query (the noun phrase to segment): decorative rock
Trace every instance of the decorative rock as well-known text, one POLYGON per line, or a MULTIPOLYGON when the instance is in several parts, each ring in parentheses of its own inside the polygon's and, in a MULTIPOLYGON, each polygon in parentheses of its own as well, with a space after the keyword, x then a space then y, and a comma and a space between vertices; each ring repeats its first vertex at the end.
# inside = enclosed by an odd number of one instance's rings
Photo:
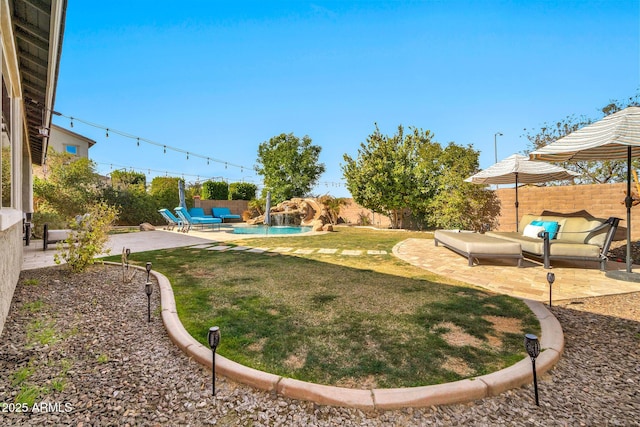
MULTIPOLYGON (((71 363, 73 369, 66 372, 64 390, 43 394, 40 401, 71 403, 73 411, 65 413, 0 414, 2 425, 203 425, 212 424, 237 425, 345 426, 504 425, 637 425, 640 406, 637 389, 640 379, 637 349, 640 317, 640 293, 583 299, 579 305, 566 302, 550 309, 561 323, 567 338, 564 355, 554 370, 539 379, 540 407, 535 407, 532 384, 468 404, 386 411, 370 411, 322 406, 253 389, 221 377, 217 379, 215 397, 210 396, 211 372, 188 358, 170 341, 158 314, 146 323, 146 298, 141 298, 139 283, 122 284, 119 267, 95 266, 86 273, 72 274, 60 267, 23 271, 0 339, 0 402, 13 402, 21 386, 12 383, 15 371, 30 364, 33 371, 28 384, 41 385, 62 375, 61 359, 71 363), (61 338, 43 354, 29 345, 26 332, 30 323, 40 320, 52 321, 61 338), (35 313, 25 312, 24 305, 37 300, 44 302, 42 309, 35 313), (23 286, 24 279, 38 279, 38 286, 23 286), (109 355, 108 362, 97 362, 97 355, 109 355)), ((152 310, 159 306, 159 291, 151 295, 152 310)))
POLYGON ((142 231, 153 231, 156 229, 155 226, 145 222, 145 223, 140 224, 139 228, 141 232, 142 231))

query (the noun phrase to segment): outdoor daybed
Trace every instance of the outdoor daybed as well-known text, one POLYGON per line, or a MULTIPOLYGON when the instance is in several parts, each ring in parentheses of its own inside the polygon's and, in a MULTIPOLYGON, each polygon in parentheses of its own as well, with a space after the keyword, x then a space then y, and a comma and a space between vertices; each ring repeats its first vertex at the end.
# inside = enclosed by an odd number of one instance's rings
POLYGON ((468 265, 472 268, 474 259, 483 258, 515 258, 518 262, 518 267, 521 267, 522 255, 521 246, 518 242, 514 242, 473 232, 453 230, 437 230, 434 234, 434 238, 435 246, 442 245, 468 258, 468 265))
POLYGON ((568 260, 595 261, 600 263, 600 269, 604 272, 609 249, 616 232, 620 218, 611 217, 606 220, 576 216, 546 215, 538 215, 526 214, 519 223, 519 232, 505 232, 491 231, 484 234, 487 236, 519 243, 524 256, 542 259, 545 268, 551 268, 551 261, 563 259, 568 260))

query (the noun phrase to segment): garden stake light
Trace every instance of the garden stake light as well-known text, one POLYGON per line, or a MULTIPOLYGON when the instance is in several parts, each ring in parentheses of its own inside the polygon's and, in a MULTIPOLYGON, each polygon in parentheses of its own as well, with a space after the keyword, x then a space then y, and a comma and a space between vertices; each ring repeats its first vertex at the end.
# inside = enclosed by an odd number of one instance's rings
POLYGON ((547 280, 549 284, 549 305, 551 308, 552 304, 552 284, 554 283, 555 279, 555 274, 551 272, 550 271, 547 275, 547 280))
POLYGON ((146 264, 147 278, 147 282, 151 281, 149 280, 150 276, 150 272, 152 268, 152 264, 151 262, 147 262, 146 264))
POLYGON ((212 351, 212 395, 215 396, 215 357, 216 349, 219 343, 220 339, 220 332, 218 326, 210 327, 207 338, 209 345, 212 351))
POLYGON ((150 304, 150 300, 152 292, 152 285, 148 280, 145 285, 145 292, 147 296, 148 302, 148 322, 152 321, 151 320, 150 304))
POLYGON ((539 341, 536 335, 532 334, 526 334, 524 340, 525 347, 527 352, 531 359, 532 363, 534 385, 535 395, 535 401, 537 406, 539 406, 538 390, 537 383, 537 376, 536 372, 535 361, 538 356, 540 352, 540 346, 539 341))

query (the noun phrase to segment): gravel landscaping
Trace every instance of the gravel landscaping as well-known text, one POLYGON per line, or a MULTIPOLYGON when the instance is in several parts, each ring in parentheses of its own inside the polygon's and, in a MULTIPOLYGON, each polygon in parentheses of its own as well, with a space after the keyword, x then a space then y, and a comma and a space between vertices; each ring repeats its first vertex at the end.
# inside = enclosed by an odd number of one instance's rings
POLYGON ((152 322, 147 323, 147 300, 144 290, 145 273, 138 272, 130 283, 122 284, 122 269, 112 266, 95 266, 87 273, 72 275, 63 267, 53 267, 22 272, 0 342, 0 424, 24 426, 39 425, 102 425, 336 426, 507 425, 511 426, 558 425, 640 425, 640 293, 566 301, 551 308, 564 328, 566 343, 565 353, 556 368, 539 379, 540 407, 536 407, 531 385, 491 398, 466 404, 429 408, 366 412, 354 409, 320 406, 308 402, 290 400, 218 377, 216 398, 211 397, 211 372, 190 360, 169 340, 159 316, 159 296, 156 286, 151 300, 152 322), (16 398, 25 399, 30 393, 31 399, 27 406, 15 406, 16 398))

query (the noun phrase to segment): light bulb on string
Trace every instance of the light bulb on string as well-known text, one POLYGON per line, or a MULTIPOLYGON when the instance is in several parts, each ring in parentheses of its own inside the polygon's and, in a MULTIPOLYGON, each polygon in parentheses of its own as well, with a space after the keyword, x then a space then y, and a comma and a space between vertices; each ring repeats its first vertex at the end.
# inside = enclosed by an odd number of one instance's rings
POLYGON ((225 162, 225 169, 227 169, 227 162, 225 162))
POLYGON ((189 160, 189 152, 187 152, 186 155, 186 159, 189 160))
POLYGON ((208 166, 210 161, 208 157, 207 159, 207 164, 208 166))
POLYGON ((109 130, 107 127, 106 132, 106 138, 109 138, 109 130))
POLYGON ((166 146, 163 146, 163 151, 165 155, 166 153, 166 146))
POLYGON ((139 148, 140 144, 140 138, 137 138, 137 145, 139 148))
POLYGON ((70 127, 72 128, 74 127, 73 118, 74 117, 70 117, 70 127))

